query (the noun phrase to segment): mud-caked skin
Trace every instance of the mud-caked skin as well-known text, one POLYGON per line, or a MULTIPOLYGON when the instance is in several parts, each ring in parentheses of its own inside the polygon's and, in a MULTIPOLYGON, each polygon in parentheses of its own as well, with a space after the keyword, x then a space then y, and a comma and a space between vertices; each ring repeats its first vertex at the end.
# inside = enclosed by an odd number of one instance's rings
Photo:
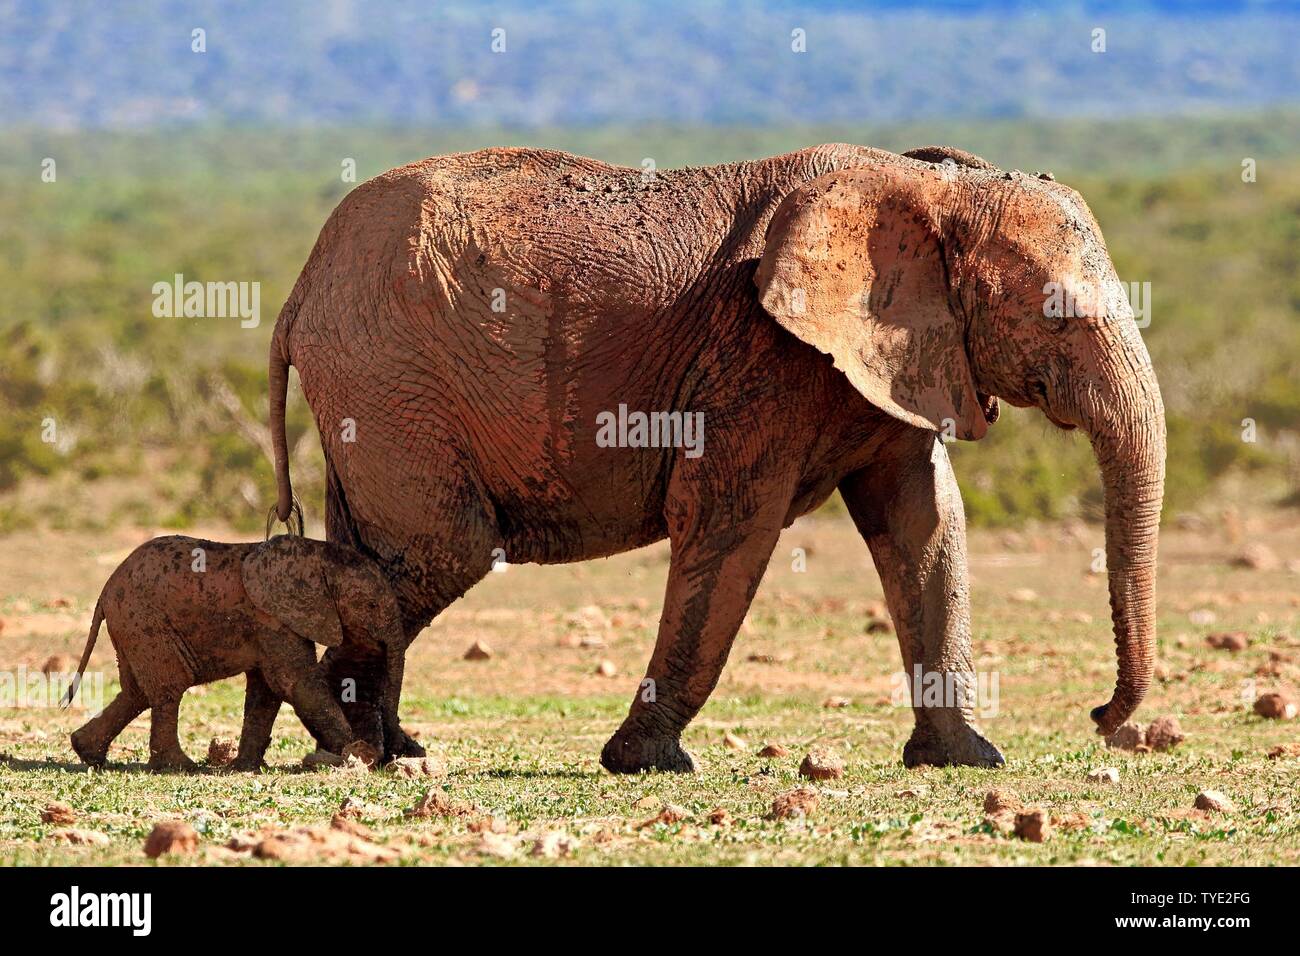
MULTIPOLYGON (((996 417, 998 399, 1041 408, 1058 427, 1082 427, 1093 443, 1105 487, 1108 574, 1120 672, 1112 701, 1096 713, 1100 730, 1114 730, 1140 703, 1153 669, 1155 547, 1163 484, 1164 422, 1157 381, 1095 221, 1078 194, 1055 181, 1002 171, 963 151, 929 146, 906 156, 851 145, 826 145, 761 161, 649 173, 551 151, 504 148, 435 158, 388 172, 349 193, 327 222, 276 325, 270 352, 270 401, 282 519, 292 502, 283 425, 288 366, 296 367, 327 458, 327 536, 374 557, 395 590, 407 640, 484 575, 495 561, 557 563, 605 556, 669 538, 672 558, 656 646, 627 718, 601 755, 611 771, 693 769, 679 736, 713 690, 782 529, 839 488, 880 572, 907 672, 972 673, 964 516, 943 439, 979 439, 996 417), (703 416, 702 443, 656 443, 598 440, 619 408, 632 413, 676 412, 703 416), (1058 315, 1044 305, 1055 283, 1069 307, 1058 315)), ((997 765, 1003 757, 973 726, 969 700, 917 708, 905 763, 997 765)))
POLYGON ((395 598, 375 564, 347 547, 288 535, 253 544, 228 544, 172 535, 147 542, 129 555, 110 577, 100 595, 76 679, 85 671, 102 623, 106 623, 118 658, 121 692, 102 712, 71 735, 72 748, 87 765, 102 764, 113 739, 145 709, 151 709, 150 768, 161 770, 194 768, 180 746, 176 727, 179 702, 187 688, 244 673, 247 681, 244 721, 234 769, 249 770, 260 768, 280 704, 289 701, 308 730, 335 754, 360 737, 383 753, 388 738, 390 752, 401 744, 396 718, 405 647, 395 598), (316 644, 327 646, 343 679, 361 675, 375 689, 374 710, 379 714, 366 732, 350 727, 316 657, 316 644))

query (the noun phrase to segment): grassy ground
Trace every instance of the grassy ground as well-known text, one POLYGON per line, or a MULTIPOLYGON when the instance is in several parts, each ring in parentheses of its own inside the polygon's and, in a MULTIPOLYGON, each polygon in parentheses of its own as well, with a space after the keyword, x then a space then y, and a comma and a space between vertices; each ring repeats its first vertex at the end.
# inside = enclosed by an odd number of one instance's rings
MULTIPOLYGON (((998 713, 983 724, 1009 759, 1004 770, 903 769, 899 757, 911 723, 910 710, 890 704, 900 659, 891 633, 865 633, 864 622, 881 591, 864 546, 843 517, 808 519, 786 533, 716 693, 684 738, 704 769, 694 776, 613 777, 600 770, 596 756, 635 691, 653 642, 668 553, 660 546, 601 562, 553 568, 515 567, 489 577, 413 645, 402 717, 447 768, 441 779, 300 769, 309 738, 284 707, 263 774, 150 775, 138 765, 147 757, 147 713, 120 737, 103 772, 78 766, 66 738, 85 713, 42 707, 0 709, 0 863, 143 863, 142 842, 157 819, 183 817, 200 833, 200 853, 172 861, 257 862, 220 849, 232 836, 268 826, 324 825, 349 795, 368 805, 360 814, 379 842, 405 863, 496 862, 513 846, 518 861, 551 862, 528 853, 542 831, 565 831, 580 842, 567 861, 588 864, 1300 864, 1300 758, 1267 759, 1266 750, 1297 740, 1297 721, 1265 721, 1250 712, 1255 692, 1297 687, 1297 519, 1290 513, 1166 533, 1161 552, 1161 671, 1140 716, 1178 715, 1188 739, 1171 753, 1108 752, 1092 733, 1086 710, 1106 698, 1115 678, 1103 577, 1088 572, 1101 531, 1091 527, 974 533, 971 540, 977 667, 999 677, 998 713), (798 763, 811 745, 836 748, 848 764, 844 778, 819 785, 821 804, 808 820, 765 820, 775 795, 800 785, 798 763), (1041 844, 1023 842, 984 823, 983 794, 995 786, 1072 824, 1041 844), (107 845, 73 846, 53 838, 39 811, 54 799, 72 806, 79 828, 107 835, 107 845), (403 818, 431 786, 484 811, 464 817, 403 818), (1272 572, 1234 568, 1230 556, 1254 541, 1269 544, 1282 561, 1272 572), (1199 814, 1191 806, 1201 789, 1223 790, 1239 807, 1233 814, 1199 814), (1207 632, 1246 630, 1250 647, 1236 654, 1206 646, 1207 632), (1105 765, 1120 769, 1118 786, 1088 783, 1085 774, 1105 765), (666 803, 685 809, 685 820, 644 826, 666 803), (765 761, 756 754, 765 742, 784 743, 790 755, 765 761), (461 659, 474 640, 492 647, 486 662, 461 659), (807 551, 807 572, 792 570, 791 551, 807 551), (730 813, 729 827, 708 823, 717 807, 730 813), (741 751, 722 745, 727 731, 746 741, 741 751), (474 832, 495 817, 496 837, 474 832), (848 707, 823 706, 833 695, 850 699, 848 707), (596 673, 602 660, 614 664, 614 677, 596 673)), ((38 668, 53 654, 79 655, 97 590, 113 565, 146 533, 121 531, 95 536, 74 532, 11 535, 0 550, 0 669, 38 668)), ((197 760, 213 736, 238 734, 243 681, 227 681, 187 694, 181 713, 182 743, 197 760)), ((91 666, 115 680, 111 645, 102 638, 91 666)))

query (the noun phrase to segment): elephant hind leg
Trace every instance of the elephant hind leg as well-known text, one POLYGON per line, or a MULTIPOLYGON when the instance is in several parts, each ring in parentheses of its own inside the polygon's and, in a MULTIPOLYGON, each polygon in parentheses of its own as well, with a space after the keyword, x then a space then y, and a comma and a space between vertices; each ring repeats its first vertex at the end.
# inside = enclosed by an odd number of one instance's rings
POLYGON ((680 746, 680 735, 716 686, 734 641, 775 548, 791 498, 793 482, 777 475, 767 481, 760 494, 744 497, 749 506, 716 507, 718 495, 707 474, 675 474, 670 484, 667 510, 672 550, 664 607, 653 656, 626 719, 602 751, 601 764, 613 773, 630 773, 653 769, 688 773, 696 769, 692 757, 680 746))
POLYGON ((73 732, 70 743, 80 759, 89 766, 98 766, 104 763, 109 745, 130 722, 140 715, 148 707, 148 703, 124 659, 120 666, 121 691, 101 713, 73 732))
POLYGON ((178 718, 181 695, 173 693, 152 702, 151 711, 150 758, 148 763, 149 769, 157 771, 182 770, 195 770, 195 764, 181 749, 178 736, 178 718))

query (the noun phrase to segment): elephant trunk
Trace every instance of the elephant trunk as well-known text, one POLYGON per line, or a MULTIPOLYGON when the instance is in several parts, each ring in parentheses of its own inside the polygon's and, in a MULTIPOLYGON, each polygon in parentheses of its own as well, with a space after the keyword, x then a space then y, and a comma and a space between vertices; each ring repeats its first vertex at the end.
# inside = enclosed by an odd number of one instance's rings
POLYGON ((1134 327, 1127 348, 1120 346, 1110 386, 1092 392, 1091 412, 1084 419, 1099 465, 1104 488, 1106 555, 1110 600, 1117 653, 1117 683, 1111 700, 1090 712, 1101 734, 1110 735, 1129 719, 1143 699, 1151 681, 1156 646, 1155 583, 1158 531, 1163 495, 1166 441, 1164 411, 1159 388, 1145 349, 1134 327))

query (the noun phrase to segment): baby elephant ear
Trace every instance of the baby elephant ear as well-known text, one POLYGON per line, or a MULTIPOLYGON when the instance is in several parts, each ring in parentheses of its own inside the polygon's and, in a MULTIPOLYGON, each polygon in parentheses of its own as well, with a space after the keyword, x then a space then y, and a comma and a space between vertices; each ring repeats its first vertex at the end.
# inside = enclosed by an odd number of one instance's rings
POLYGON ((988 429, 965 353, 963 325, 953 313, 938 219, 948 186, 941 172, 884 165, 827 174, 801 187, 783 200, 769 227, 764 251, 755 278, 762 306, 777 322, 804 342, 830 355, 852 384, 872 405, 909 424, 963 439, 981 439, 988 429))
POLYGON ((253 604, 299 636, 328 647, 337 647, 343 643, 342 627, 331 586, 328 561, 320 544, 297 536, 277 536, 253 548, 242 561, 241 574, 245 590, 253 604))

